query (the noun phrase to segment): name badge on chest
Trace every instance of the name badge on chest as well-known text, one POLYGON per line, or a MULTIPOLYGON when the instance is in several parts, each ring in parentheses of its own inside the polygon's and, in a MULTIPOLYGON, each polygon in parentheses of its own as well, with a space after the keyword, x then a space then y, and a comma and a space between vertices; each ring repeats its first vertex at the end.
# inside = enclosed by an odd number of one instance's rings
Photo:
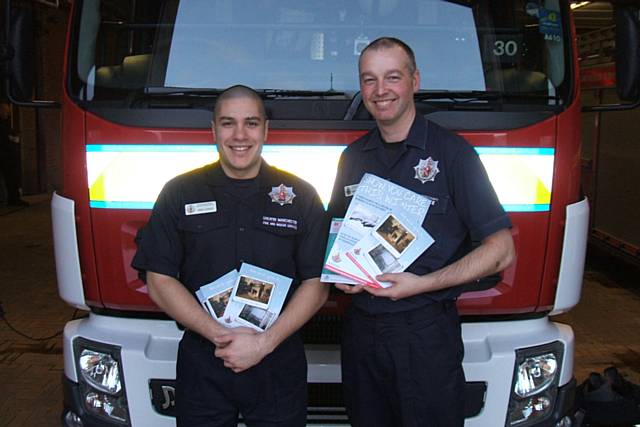
POLYGON ((217 212, 217 205, 216 201, 209 201, 205 202, 195 203, 185 205, 185 215, 189 216, 190 215, 194 215, 217 212))
POLYGON ((344 186, 344 191, 345 197, 349 197, 353 196, 357 189, 359 184, 354 184, 350 185, 344 186))

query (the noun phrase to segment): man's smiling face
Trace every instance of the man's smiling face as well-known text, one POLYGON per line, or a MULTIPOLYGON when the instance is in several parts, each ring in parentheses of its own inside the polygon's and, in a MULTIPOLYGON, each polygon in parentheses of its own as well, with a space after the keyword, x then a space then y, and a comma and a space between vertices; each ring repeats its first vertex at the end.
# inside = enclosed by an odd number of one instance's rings
POLYGON ((419 72, 411 69, 410 61, 406 53, 398 45, 387 48, 372 49, 364 52, 359 64, 360 87, 363 101, 367 109, 380 125, 393 127, 394 125, 412 121, 415 113, 415 107, 413 95, 419 88, 420 81, 419 72))
POLYGON ((267 121, 258 101, 247 97, 225 99, 217 110, 212 127, 214 140, 217 145, 221 164, 225 174, 231 178, 240 179, 248 179, 256 177, 260 169, 262 147, 267 136, 267 121))

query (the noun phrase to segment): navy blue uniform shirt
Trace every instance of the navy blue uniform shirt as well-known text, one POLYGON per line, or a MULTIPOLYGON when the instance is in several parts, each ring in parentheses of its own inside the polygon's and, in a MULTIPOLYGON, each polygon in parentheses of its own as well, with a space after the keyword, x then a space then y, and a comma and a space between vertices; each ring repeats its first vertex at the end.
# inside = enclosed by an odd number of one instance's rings
POLYGON ((226 176, 218 162, 176 177, 167 183, 158 197, 147 225, 139 232, 137 238, 138 249, 131 266, 142 272, 151 271, 176 278, 185 285, 192 294, 202 286, 247 262, 294 279, 288 297, 293 293, 301 281, 320 276, 326 241, 325 212, 315 189, 308 183, 293 175, 270 166, 263 161, 258 176, 251 180, 232 180, 226 176), (282 184, 291 188, 295 196, 290 205, 273 202, 269 193, 282 184), (215 212, 186 215, 186 205, 213 201, 216 205, 215 212))
MULTIPOLYGON (((343 217, 352 197, 345 196, 344 187, 359 183, 364 173, 370 173, 393 182, 415 192, 428 196, 436 201, 430 206, 422 227, 435 239, 435 243, 424 252, 406 271, 419 275, 435 271, 460 259, 472 249, 472 241, 479 241, 500 230, 511 226, 510 220, 499 202, 479 157, 473 147, 458 135, 417 115, 399 153, 389 153, 378 129, 374 129, 347 147, 341 157, 329 207, 330 217, 343 217), (437 162, 438 172, 432 181, 422 182, 416 178, 416 167, 420 161, 430 159, 437 162)), ((458 287, 422 294, 396 301, 385 298, 377 298, 365 293, 353 295, 353 303, 359 308, 370 313, 388 313, 412 310, 434 302, 458 297, 462 289, 458 287)))

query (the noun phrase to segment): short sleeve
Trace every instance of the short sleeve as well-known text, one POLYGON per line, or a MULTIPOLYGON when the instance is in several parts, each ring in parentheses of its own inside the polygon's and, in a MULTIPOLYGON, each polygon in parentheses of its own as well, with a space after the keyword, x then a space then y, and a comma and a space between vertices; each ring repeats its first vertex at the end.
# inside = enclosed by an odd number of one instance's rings
POLYGON ((471 238, 475 241, 480 241, 492 234, 502 229, 511 227, 510 219, 501 205, 482 162, 479 156, 473 147, 465 142, 461 145, 455 161, 455 171, 453 175, 453 200, 460 217, 470 231, 471 238))
POLYGON ((137 251, 132 262, 132 267, 138 270, 143 278, 147 271, 163 274, 178 279, 180 274, 180 267, 182 263, 183 245, 177 226, 179 201, 173 189, 167 183, 156 201, 149 220, 145 226, 139 230, 136 237, 137 251))
POLYGON ((324 261, 324 256, 327 238, 328 227, 327 215, 317 192, 309 185, 309 196, 304 207, 302 232, 297 236, 296 249, 296 266, 297 274, 301 281, 313 278, 320 277, 324 261))
POLYGON ((343 217, 346 212, 347 207, 346 198, 344 194, 344 186, 347 185, 345 181, 345 166, 347 153, 346 151, 341 154, 338 165, 336 178, 335 179, 328 210, 328 218, 336 217, 339 218, 343 217))

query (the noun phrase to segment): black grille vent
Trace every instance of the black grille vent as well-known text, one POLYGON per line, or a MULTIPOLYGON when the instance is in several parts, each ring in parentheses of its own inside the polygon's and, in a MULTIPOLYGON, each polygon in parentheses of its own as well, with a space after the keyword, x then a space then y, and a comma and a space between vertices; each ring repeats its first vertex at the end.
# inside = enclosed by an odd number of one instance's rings
POLYGON ((338 408, 343 408, 344 406, 342 389, 342 385, 339 383, 308 383, 308 406, 311 407, 338 408))
POLYGON ((339 344, 341 340, 342 316, 336 315, 331 315, 321 314, 313 317, 303 328, 301 332, 303 339, 306 344, 339 344))

